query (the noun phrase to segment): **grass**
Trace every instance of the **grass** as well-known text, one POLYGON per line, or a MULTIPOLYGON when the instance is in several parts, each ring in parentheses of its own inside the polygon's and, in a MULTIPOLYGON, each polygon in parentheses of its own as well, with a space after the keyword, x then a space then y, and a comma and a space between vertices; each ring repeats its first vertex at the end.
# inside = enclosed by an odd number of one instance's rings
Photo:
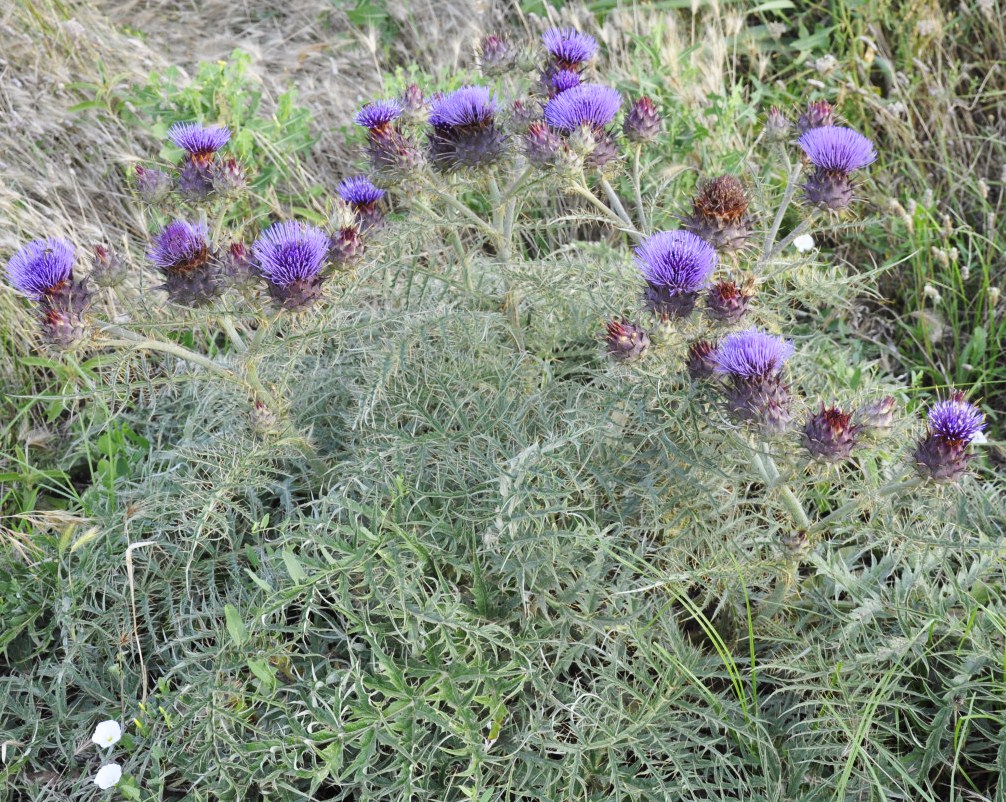
MULTIPOLYGON (((634 305, 637 292, 625 241, 544 186, 523 219, 519 258, 502 265, 476 231, 445 214, 436 226, 402 213, 360 269, 311 319, 287 322, 255 357, 260 378, 286 400, 292 428, 263 431, 241 386, 150 352, 55 355, 40 350, 24 303, 1 292, 0 518, 0 796, 16 800, 89 797, 102 757, 87 740, 99 719, 120 719, 127 734, 111 753, 126 775, 112 793, 128 799, 560 800, 1001 798, 1002 780, 1006 598, 1002 562, 1006 500, 1000 475, 981 459, 962 486, 883 497, 919 430, 908 418, 851 466, 819 471, 790 460, 787 442, 750 443, 728 424, 711 394, 678 375, 679 341, 655 344, 656 358, 629 369, 604 360, 596 339, 600 321, 634 305), (779 487, 790 487, 815 522, 852 497, 857 514, 808 535, 795 524, 779 487), (523 352, 496 297, 505 284, 522 297, 523 352), (462 259, 476 280, 474 298, 458 279, 462 259)), ((954 72, 978 18, 948 18, 939 50, 920 46, 894 4, 858 16, 842 4, 804 9, 779 41, 768 32, 771 10, 751 15, 746 36, 730 38, 732 5, 723 15, 598 8, 614 80, 625 92, 653 92, 669 121, 662 149, 647 155, 645 198, 654 229, 673 225, 700 173, 735 170, 759 191, 759 210, 771 210, 786 170, 754 142, 765 105, 804 101, 811 60, 832 51, 842 66, 819 90, 886 145, 869 187, 870 214, 819 236, 820 260, 794 263, 761 288, 757 316, 798 340, 790 379, 809 399, 865 400, 893 391, 908 406, 951 380, 985 395, 992 424, 1001 383, 1001 317, 989 313, 989 289, 1002 279, 1002 236, 983 222, 972 162, 991 168, 996 145, 974 129, 936 142, 870 113, 870 94, 883 69, 867 67, 861 40, 883 24, 892 65, 930 56, 961 99, 980 88, 954 72), (939 289, 943 338, 934 342, 921 311, 926 282, 939 289), (919 168, 938 151, 945 174, 919 168), (886 197, 898 197, 906 214, 886 214, 886 197), (959 252, 945 267, 934 248, 959 252)), ((93 226, 139 255, 148 227, 121 188, 122 159, 157 154, 156 138, 117 108, 152 109, 162 95, 143 69, 109 80, 127 60, 78 87, 5 156, 19 171, 0 197, 20 240, 57 225, 85 244, 93 226), (77 173, 34 193, 64 151, 77 173), (69 112, 103 85, 110 102, 69 112), (72 145, 90 137, 107 145, 92 157, 72 145)), ((311 183, 332 187, 352 151, 319 157, 295 147, 297 167, 279 186, 321 219, 330 211, 311 183)), ((233 367, 241 364, 204 315, 177 322, 150 304, 143 323, 233 367)), ((55 4, 0 11, 68 60, 73 57, 55 4)), ((86 5, 75 11, 112 65, 122 33, 86 5)), ((288 120, 312 113, 326 152, 334 116, 304 91, 288 120)), ((229 69, 209 66, 190 88, 180 76, 167 97, 213 98, 197 90, 229 69)), ((297 3, 276 19, 336 26, 328 12, 297 3)), ((412 72, 433 87, 459 54, 412 72)), ((395 29, 422 39, 427 12, 419 8, 395 29)), ((465 195, 477 213, 493 212, 484 188, 472 182, 465 195)), ((255 201, 279 210, 290 198, 260 188, 255 201)), ((270 76, 259 86, 266 109, 282 90, 270 76)), ((178 35, 153 28, 143 36, 149 48, 178 35)), ((20 76, 42 66, 13 49, 20 76)), ((265 114, 255 143, 274 143, 265 114)), ((392 63, 408 46, 383 39, 392 63)), ((440 25, 455 39, 459 13, 440 25)), ((15 86, 11 106, 28 102, 15 86)))

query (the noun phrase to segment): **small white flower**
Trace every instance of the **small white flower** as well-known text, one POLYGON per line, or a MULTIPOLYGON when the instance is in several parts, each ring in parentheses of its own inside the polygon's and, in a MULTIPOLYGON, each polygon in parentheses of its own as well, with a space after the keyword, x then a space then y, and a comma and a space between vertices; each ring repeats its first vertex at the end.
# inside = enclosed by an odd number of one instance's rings
POLYGON ((792 243, 798 252, 803 253, 810 251, 815 247, 815 242, 813 238, 810 234, 804 234, 795 238, 792 243))
POLYGON ((930 284, 926 283, 923 289, 923 295, 932 301, 935 306, 941 303, 941 296, 938 290, 930 284))
POLYGON ((114 720, 106 720, 99 723, 96 727, 91 739, 92 742, 99 747, 111 747, 121 739, 122 731, 118 722, 114 720))
POLYGON ((102 790, 108 789, 116 785, 122 777, 122 770, 120 765, 116 763, 111 763, 103 766, 99 769, 94 779, 95 784, 102 790))
POLYGON ((989 443, 987 437, 983 432, 979 431, 973 436, 971 440, 972 444, 980 445, 989 443))

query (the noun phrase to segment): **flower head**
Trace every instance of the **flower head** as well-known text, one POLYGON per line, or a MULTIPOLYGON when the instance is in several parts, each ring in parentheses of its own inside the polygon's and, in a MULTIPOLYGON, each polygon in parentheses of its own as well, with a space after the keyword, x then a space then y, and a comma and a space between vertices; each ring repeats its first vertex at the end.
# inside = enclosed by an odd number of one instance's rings
POLYGON ((155 238, 147 253, 148 259, 163 272, 186 272, 203 266, 209 257, 208 230, 205 222, 191 223, 181 220, 176 220, 163 228, 155 238))
POLYGON ((552 95, 559 94, 580 85, 581 81, 580 74, 574 70, 562 69, 552 74, 550 79, 551 85, 552 95))
POLYGON ((99 723, 96 727, 91 739, 92 743, 100 747, 110 747, 117 743, 121 739, 122 733, 121 727, 117 721, 113 720, 106 720, 99 723))
POLYGON ((545 118, 549 125, 559 130, 570 132, 581 126, 589 126, 595 128, 602 128, 610 123, 616 115, 621 105, 621 95, 613 88, 596 84, 584 83, 557 95, 548 102, 544 111, 545 118))
POLYGON ((623 131, 627 139, 638 144, 649 142, 657 138, 660 130, 660 116, 652 99, 643 95, 634 102, 627 113, 623 125, 623 131))
POLYGON ((650 344, 649 334, 643 328, 621 317, 621 319, 609 321, 606 325, 606 342, 607 350, 612 357, 619 361, 632 361, 644 355, 650 344))
POLYGON ((592 36, 577 31, 571 28, 550 28, 543 33, 542 42, 556 64, 562 68, 572 69, 588 61, 596 55, 598 47, 597 42, 592 36))
POLYGON ((429 121, 433 128, 429 138, 431 160, 437 168, 447 171, 462 167, 480 167, 491 163, 504 151, 505 135, 496 123, 498 103, 496 98, 488 87, 469 85, 436 97, 432 101, 429 121))
POLYGON ((706 311, 709 317, 715 322, 726 324, 735 324, 746 314, 749 303, 755 293, 753 278, 739 285, 731 280, 719 281, 710 288, 706 301, 706 311))
POLYGON ((779 108, 772 106, 767 116, 764 129, 767 139, 773 142, 780 142, 786 139, 792 126, 790 122, 779 108))
POLYGON ((141 197, 148 203, 152 204, 164 198, 171 191, 172 179, 168 174, 156 168, 146 168, 138 164, 135 168, 137 183, 137 188, 141 197))
POLYGON ((385 133, 390 130, 391 123, 401 115, 403 110, 402 102, 397 99, 386 99, 372 102, 366 105, 354 116, 354 122, 370 131, 372 135, 385 133))
POLYGON ((750 219, 747 213, 749 203, 742 182, 732 175, 722 175, 702 183, 692 203, 692 213, 683 219, 683 227, 701 237, 719 250, 727 252, 737 251, 745 247, 750 237, 750 219))
POLYGON ((215 126, 205 127, 197 123, 187 123, 179 122, 174 124, 169 128, 168 135, 169 140, 187 152, 192 160, 198 163, 207 164, 212 160, 214 154, 228 143, 231 135, 230 130, 225 126, 215 126))
POLYGON ((260 235, 252 247, 258 270, 270 283, 282 286, 313 278, 321 272, 328 254, 329 238, 326 233, 311 225, 292 221, 275 223, 260 235))
POLYGON ((492 121, 497 109, 497 101, 488 87, 473 85, 468 85, 437 97, 433 100, 429 122, 435 127, 480 126, 492 121))
POLYGON ((102 790, 106 790, 113 787, 118 784, 122 776, 122 771, 121 766, 117 763, 109 763, 101 767, 96 774, 94 778, 94 783, 102 790))
POLYGON ((798 144, 814 166, 830 173, 847 174, 867 166, 877 159, 877 154, 872 141, 858 132, 850 128, 834 125, 809 129, 798 139, 798 144))
POLYGON ((707 340, 699 340, 694 342, 689 346, 686 357, 686 368, 691 378, 696 381, 708 379, 713 376, 715 371, 715 363, 713 359, 716 347, 713 343, 707 340))
POLYGON ((801 115, 797 122, 798 133, 802 134, 809 130, 822 127, 833 126, 835 123, 833 106, 827 100, 820 100, 818 101, 812 101, 808 103, 807 111, 801 115))
POLYGON ((848 458, 857 444, 857 437, 860 427, 851 422, 851 416, 840 408, 835 406, 826 408, 822 402, 819 412, 809 418, 805 425, 802 435, 802 443, 813 458, 826 463, 836 463, 848 458))
POLYGON ((785 362, 794 352, 793 345, 784 339, 753 328, 727 336, 718 348, 713 358, 718 372, 727 374, 734 378, 751 379, 762 377, 776 376, 780 373, 785 362))
POLYGON ((345 179, 339 184, 337 189, 338 193, 343 200, 355 206, 362 205, 371 205, 376 203, 384 197, 385 191, 375 186, 368 177, 360 175, 345 179))
POLYGON ((965 400, 962 392, 956 391, 949 397, 934 404, 928 414, 929 432, 947 442, 954 443, 970 444, 985 427, 985 417, 975 405, 965 400))
POLYGON ((58 238, 48 238, 31 241, 14 254, 7 264, 6 272, 9 283, 18 291, 37 302, 72 280, 72 272, 75 256, 74 246, 66 240, 58 238))
POLYGON ((484 75, 499 75, 514 65, 517 54, 505 34, 491 33, 483 37, 479 44, 479 63, 484 75))
POLYGON ((635 249, 635 258, 638 266, 648 284, 667 288, 673 292, 687 293, 696 292, 705 286, 716 267, 718 260, 715 250, 706 242, 691 232, 675 230, 655 233, 635 249))

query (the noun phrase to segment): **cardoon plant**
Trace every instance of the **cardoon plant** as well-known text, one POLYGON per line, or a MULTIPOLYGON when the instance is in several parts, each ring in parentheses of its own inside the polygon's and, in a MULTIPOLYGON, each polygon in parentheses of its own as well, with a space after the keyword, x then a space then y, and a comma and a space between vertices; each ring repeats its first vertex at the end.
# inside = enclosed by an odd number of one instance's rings
POLYGON ((740 180, 731 175, 722 175, 702 183, 698 193, 692 201, 692 213, 683 219, 683 227, 701 237, 722 252, 733 252, 744 248, 751 235, 751 219, 748 213, 749 201, 740 180))
POLYGON ((583 33, 571 28, 551 28, 542 33, 542 41, 548 55, 548 69, 578 71, 597 54, 598 47, 596 39, 588 34, 583 33))
POLYGON ((635 259, 645 281, 644 300, 648 310, 663 321, 688 317, 694 309, 699 292, 706 287, 718 261, 715 251, 709 244, 691 232, 685 231, 663 231, 651 236, 635 249, 635 259))
MULTIPOLYGON (((403 102, 397 99, 385 99, 372 102, 364 106, 354 117, 354 122, 368 131, 368 145, 367 149, 371 164, 376 171, 400 175, 408 173, 418 168, 422 161, 422 156, 415 144, 398 130, 395 123, 403 114, 403 102)), ((422 109, 420 92, 418 103, 422 109)))
POLYGON ((325 276, 323 272, 329 253, 329 237, 321 230, 308 224, 289 221, 275 224, 261 234, 253 246, 256 269, 265 280, 270 294, 278 306, 287 309, 302 309, 314 303, 321 296, 325 276))

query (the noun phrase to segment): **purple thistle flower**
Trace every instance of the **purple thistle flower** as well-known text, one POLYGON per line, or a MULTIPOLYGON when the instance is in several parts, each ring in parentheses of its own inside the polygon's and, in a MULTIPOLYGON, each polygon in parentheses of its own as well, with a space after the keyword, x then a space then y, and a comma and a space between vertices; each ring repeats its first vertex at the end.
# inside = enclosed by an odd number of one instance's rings
POLYGON ((402 102, 397 99, 386 99, 373 102, 366 105, 353 117, 355 123, 369 130, 372 136, 387 133, 390 129, 390 124, 402 114, 403 109, 402 102))
POLYGON ((718 262, 715 250, 701 238, 687 231, 664 231, 652 235, 635 249, 636 262, 646 282, 644 301, 647 308, 664 321, 674 318, 687 318, 694 309, 698 293, 706 285, 718 262))
POLYGON ((58 238, 48 238, 31 241, 15 253, 6 265, 6 272, 9 283, 18 291, 33 300, 40 301, 46 296, 54 293, 71 281, 75 255, 74 246, 68 241, 58 238))
POLYGON ((793 345, 784 339, 753 329, 732 334, 725 338, 711 357, 716 372, 726 374, 730 380, 727 395, 728 407, 737 420, 754 424, 763 434, 772 435, 784 431, 790 419, 791 394, 781 375, 783 365, 793 352, 793 345))
POLYGON ((636 262, 648 284, 669 288, 673 292, 680 293, 697 292, 706 285, 718 262, 715 250, 706 242, 691 232, 674 230, 654 233, 635 249, 636 262))
POLYGON ((216 152, 226 145, 230 138, 232 132, 225 126, 217 126, 205 127, 197 123, 189 123, 177 122, 170 127, 168 133, 169 140, 187 152, 192 160, 201 164, 208 164, 216 152))
POLYGON ((949 398, 939 401, 933 405, 928 414, 929 431, 936 436, 948 442, 970 444, 985 427, 985 417, 975 405, 965 400, 962 393, 954 391, 949 398))
POLYGON ((878 157, 873 143, 867 138, 852 129, 839 126, 826 126, 809 129, 799 138, 798 143, 816 169, 804 185, 804 194, 807 201, 818 207, 837 211, 846 208, 852 201, 853 189, 850 179, 851 173, 872 163, 878 157))
POLYGON ((542 35, 542 42, 558 67, 565 69, 572 69, 588 61, 596 55, 598 47, 597 42, 592 36, 577 31, 571 28, 552 28, 545 31, 542 35))
POLYGON ((617 90, 603 85, 585 83, 560 93, 552 98, 545 107, 544 112, 545 118, 549 125, 561 131, 571 132, 581 126, 589 126, 593 128, 602 128, 610 123, 616 115, 621 104, 621 97, 617 90))
POLYGON ((473 85, 469 85, 433 98, 429 123, 435 127, 449 127, 482 125, 492 121, 497 109, 497 101, 488 87, 473 85))
POLYGON ((550 79, 551 83, 552 95, 560 94, 581 84, 581 78, 579 73, 573 70, 561 69, 552 74, 550 79))
POLYGON ((726 336, 716 352, 714 358, 717 372, 727 374, 733 378, 750 379, 778 375, 781 371, 784 363, 794 352, 793 344, 784 339, 753 328, 726 336))
POLYGON ((433 128, 429 138, 431 160, 437 168, 447 171, 462 167, 480 167, 491 163, 502 153, 505 142, 505 135, 496 124, 497 100, 488 87, 471 85, 462 87, 452 92, 436 96, 432 100, 429 121, 433 128))
POLYGON ((341 198, 348 203, 355 206, 375 204, 385 196, 385 191, 375 186, 368 177, 361 175, 344 179, 338 186, 337 191, 341 198))
POLYGON ((329 236, 314 226, 294 221, 275 223, 261 234, 254 244, 253 249, 259 272, 271 283, 282 286, 313 278, 321 272, 328 254, 329 236))
POLYGON ((209 249, 207 240, 208 232, 206 224, 202 222, 192 223, 181 220, 176 220, 163 228, 161 232, 155 236, 153 243, 147 253, 148 259, 163 272, 182 271, 191 269, 204 263, 208 257, 209 249))
POLYGON ((212 256, 207 238, 208 232, 206 224, 175 220, 156 235, 147 253, 148 258, 165 276, 165 283, 161 288, 166 290, 171 301, 186 306, 202 306, 220 295, 222 287, 218 266, 212 256))
POLYGON ((825 126, 807 130, 798 140, 798 144, 815 167, 832 173, 847 174, 867 166, 877 159, 877 154, 872 141, 853 129, 841 126, 825 126))
POLYGON ((914 455, 917 472, 922 476, 938 483, 956 482, 965 474, 972 455, 968 453, 968 447, 985 427, 984 416, 976 406, 966 401, 962 391, 953 391, 949 397, 934 404, 928 415, 929 433, 917 446, 914 455))

